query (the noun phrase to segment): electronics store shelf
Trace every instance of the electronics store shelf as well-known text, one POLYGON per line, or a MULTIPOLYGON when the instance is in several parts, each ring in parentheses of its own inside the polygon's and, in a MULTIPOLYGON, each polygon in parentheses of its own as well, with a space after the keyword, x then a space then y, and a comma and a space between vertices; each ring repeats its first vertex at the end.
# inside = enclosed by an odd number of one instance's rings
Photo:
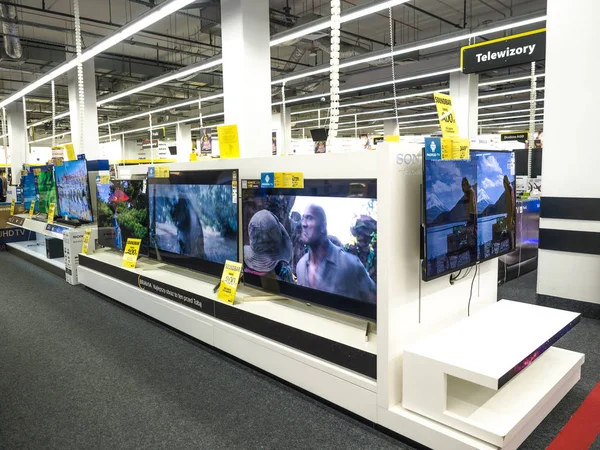
POLYGON ((403 407, 433 419, 500 447, 517 445, 532 431, 579 379, 584 355, 550 346, 578 322, 580 314, 503 300, 483 311, 408 347, 404 352, 403 369, 403 407))
POLYGON ((42 242, 31 241, 22 241, 24 242, 8 243, 7 246, 11 251, 17 251, 41 261, 42 262, 50 265, 60 270, 64 276, 65 266, 64 257, 52 259, 48 259, 46 255, 46 249, 42 242))
MULTIPOLYGON (((15 216, 24 220, 22 225, 11 223, 7 225, 14 227, 22 228, 31 231, 53 238, 63 240, 63 233, 65 230, 74 229, 74 227, 64 224, 53 224, 49 226, 47 222, 31 219, 29 219, 27 214, 21 214, 15 216)), ((91 223, 82 227, 82 229, 94 227, 91 223)))

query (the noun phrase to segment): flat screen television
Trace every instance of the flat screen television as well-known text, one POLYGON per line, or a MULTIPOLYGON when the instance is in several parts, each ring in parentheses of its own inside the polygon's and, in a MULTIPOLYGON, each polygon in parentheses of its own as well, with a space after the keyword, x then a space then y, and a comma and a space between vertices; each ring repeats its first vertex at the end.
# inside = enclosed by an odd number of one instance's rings
POLYGON ((116 249, 123 251, 129 238, 141 239, 140 254, 148 255, 149 230, 148 225, 148 201, 146 180, 111 180, 109 184, 101 184, 98 178, 97 183, 98 217, 98 241, 99 245, 116 249))
MULTIPOLYGON (((47 167, 42 167, 38 176, 37 177, 37 186, 39 197, 38 213, 48 214, 49 205, 52 203, 57 204, 57 190, 54 175, 54 171, 52 166, 47 167)), ((58 210, 54 212, 57 217, 59 215, 58 210)))
POLYGON ((423 183, 424 207, 423 219, 424 227, 424 241, 423 280, 428 281, 476 264, 477 258, 477 167, 475 159, 446 161, 428 160, 423 157, 424 179, 423 183))
POLYGON ((54 166, 58 200, 58 210, 63 219, 71 221, 77 221, 83 223, 89 223, 93 221, 93 217, 90 198, 90 193, 87 166, 86 160, 77 160, 73 161, 66 161, 60 166, 54 166))
POLYGON ((239 261, 238 220, 238 170, 208 170, 206 171, 171 171, 169 178, 152 178, 148 180, 149 210, 149 254, 151 258, 217 276, 221 275, 226 260, 239 261))
POLYGON ((377 308, 377 180, 364 180, 305 180, 304 189, 261 189, 260 183, 248 182, 243 183, 242 199, 244 275, 245 282, 268 291, 375 320, 377 308))
POLYGON ((477 207, 478 261, 484 261, 508 253, 515 247, 516 214, 515 185, 516 181, 515 172, 515 156, 513 152, 506 151, 498 152, 473 151, 470 157, 475 160, 477 167, 477 207))
POLYGON ((22 179, 23 187, 24 202, 24 206, 27 211, 29 210, 32 202, 35 202, 35 210, 39 210, 38 199, 38 193, 36 184, 36 178, 33 171, 29 171, 22 179))

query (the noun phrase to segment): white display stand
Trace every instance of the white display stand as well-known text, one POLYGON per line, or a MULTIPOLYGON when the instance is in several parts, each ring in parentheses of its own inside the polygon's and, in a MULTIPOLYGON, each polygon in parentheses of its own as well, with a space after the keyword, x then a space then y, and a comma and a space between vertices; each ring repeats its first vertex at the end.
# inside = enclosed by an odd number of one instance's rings
POLYGON ((550 344, 560 337, 578 321, 580 314, 504 300, 405 349, 403 360, 403 407, 462 431, 499 447, 516 449, 579 379, 584 355, 552 347, 538 356, 540 347, 550 344))
MULTIPOLYGON (((278 301, 252 302, 243 300, 250 294, 242 288, 233 306, 216 303, 212 289, 218 280, 164 267, 142 260, 139 269, 126 273, 135 280, 154 280, 161 285, 182 286, 209 300, 202 305, 232 315, 247 314, 247 319, 271 320, 273 328, 287 326, 316 339, 324 339, 376 357, 376 373, 370 377, 304 351, 291 344, 285 345, 250 328, 249 322, 223 320, 208 311, 197 310, 149 291, 131 280, 123 282, 115 271, 121 264, 112 253, 97 252, 80 265, 78 273, 81 283, 198 339, 216 347, 377 424, 433 449, 484 449, 513 448, 526 437, 576 381, 582 360, 558 349, 550 349, 529 368, 496 392, 495 401, 503 400, 504 391, 522 400, 517 408, 506 410, 503 424, 495 429, 488 429, 487 442, 471 429, 459 425, 468 422, 464 417, 450 422, 403 407, 403 396, 408 396, 406 406, 411 403, 411 396, 428 395, 419 390, 409 393, 403 387, 403 368, 405 352, 417 343, 467 318, 467 305, 471 296, 470 311, 473 316, 497 305, 498 259, 493 259, 474 267, 467 277, 450 284, 449 275, 426 283, 422 281, 420 232, 422 211, 421 186, 423 169, 420 160, 422 144, 416 141, 399 144, 381 143, 376 151, 231 160, 206 160, 171 165, 171 171, 240 169, 240 180, 259 179, 261 172, 303 172, 305 179, 329 179, 376 178, 378 183, 378 300, 376 332, 369 335, 366 343, 364 329, 358 322, 295 302, 278 301), (513 430, 509 442, 495 440, 492 434, 501 429, 513 430), (537 381, 537 373, 547 366, 557 374, 537 381), (543 385, 534 389, 530 386, 532 378, 543 385), (107 266, 90 267, 90 262, 107 266), (540 400, 544 390, 549 397, 540 400)), ((462 392, 465 383, 450 381, 451 394, 460 401, 471 398, 462 392)), ((147 166, 126 167, 127 177, 147 173, 147 166)), ((456 415, 469 415, 458 403, 452 403, 456 415)), ((482 395, 472 380, 467 391, 477 396, 482 395)), ((531 315, 518 312, 514 323, 527 320, 531 315)), ((463 358, 476 360, 482 356, 465 351, 463 358)), ((507 336, 515 330, 511 324, 498 334, 507 336)), ((528 343, 520 351, 525 353, 531 348, 528 343)))

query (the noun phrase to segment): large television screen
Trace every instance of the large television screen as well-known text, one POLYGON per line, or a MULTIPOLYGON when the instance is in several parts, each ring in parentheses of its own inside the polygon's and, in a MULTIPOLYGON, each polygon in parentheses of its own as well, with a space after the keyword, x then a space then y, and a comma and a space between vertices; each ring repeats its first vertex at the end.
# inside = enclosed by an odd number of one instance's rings
POLYGON ((242 197, 244 276, 246 283, 261 287, 269 291, 376 320, 377 282, 377 180, 305 180, 305 187, 301 189, 266 189, 248 187, 243 190, 242 197))
POLYGON ((60 166, 55 166, 55 170, 56 184, 58 196, 58 210, 61 216, 66 219, 77 220, 83 222, 92 222, 93 218, 90 197, 87 164, 85 160, 77 160, 75 161, 66 161, 60 166))
POLYGON ((239 261, 238 236, 238 170, 224 170, 222 171, 189 171, 171 172, 169 178, 152 178, 148 180, 150 237, 149 255, 158 260, 214 275, 220 276, 226 260, 239 261))
POLYGON ((98 179, 97 184, 98 216, 98 243, 103 246, 117 249, 123 251, 129 238, 141 239, 140 254, 148 255, 148 201, 146 180, 111 180, 109 184, 101 184, 98 179))
MULTIPOLYGON (((45 214, 48 214, 49 205, 53 203, 57 204, 57 192, 53 168, 51 167, 42 167, 37 177, 37 181, 39 197, 39 201, 38 212, 45 214)), ((58 211, 56 211, 56 216, 58 216, 58 211)))
POLYGON ((516 212, 515 195, 515 157, 513 152, 492 152, 474 151, 471 156, 477 164, 477 203, 478 217, 477 221, 478 243, 478 261, 484 261, 508 253, 515 247, 516 212))
POLYGON ((424 159, 424 234, 425 252, 423 276, 425 280, 430 280, 475 264, 477 260, 477 166, 474 159, 467 161, 462 160, 450 161, 426 160, 424 159))

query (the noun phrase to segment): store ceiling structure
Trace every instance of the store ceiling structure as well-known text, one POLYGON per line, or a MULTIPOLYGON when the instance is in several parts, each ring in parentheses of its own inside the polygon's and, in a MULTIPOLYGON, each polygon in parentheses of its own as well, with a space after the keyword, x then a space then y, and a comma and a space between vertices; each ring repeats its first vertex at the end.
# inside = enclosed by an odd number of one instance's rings
MULTIPOLYGON (((197 0, 95 58, 97 98, 103 98, 125 91, 155 78, 221 55, 220 4, 219 0, 197 0)), ((342 27, 341 61, 389 51, 391 34, 396 48, 466 30, 475 30, 508 20, 545 14, 546 0, 412 0, 392 8, 392 24, 387 10, 346 23, 342 27)), ((16 55, 14 42, 9 42, 8 53, 3 49, 0 61, 0 99, 5 99, 75 54, 72 0, 0 0, 0 6, 16 8, 16 20, 5 16, 4 23, 13 26, 22 51, 16 55)), ((222 92, 222 66, 209 69, 100 105, 98 111, 100 124, 117 121, 112 127, 114 133, 143 127, 145 122, 134 117, 138 114, 159 109, 152 119, 155 124, 191 120, 198 115, 197 104, 189 104, 191 100, 213 96, 222 92), (188 105, 179 108, 169 106, 183 103, 188 105)), ((390 56, 363 64, 357 64, 342 70, 341 89, 351 91, 342 96, 342 104, 354 104, 372 100, 380 101, 343 109, 342 114, 361 114, 393 107, 392 84, 366 89, 359 88, 392 80, 390 56)), ((159 0, 79 0, 82 13, 83 50, 163 2, 159 0)), ((272 78, 276 80, 329 64, 329 38, 326 30, 271 48, 272 78)), ((480 78, 480 95, 502 93, 496 97, 481 99, 480 106, 516 102, 497 109, 482 109, 482 113, 522 110, 528 106, 517 102, 529 100, 529 65, 482 74, 480 78), (485 83, 501 79, 517 80, 499 84, 485 83)), ((395 59, 397 80, 458 68, 460 46, 469 42, 463 41, 400 55, 395 59)), ((328 0, 270 0, 271 36, 328 16, 330 7, 328 0)), ((319 94, 328 92, 328 72, 287 82, 285 94, 287 99, 308 99, 291 103, 294 122, 318 118, 316 110, 326 107, 319 94)), ((448 87, 448 73, 439 76, 423 77, 397 84, 397 96, 406 98, 399 101, 400 122, 408 122, 403 117, 432 112, 431 96, 411 95, 448 87)), ((27 118, 30 125, 49 119, 51 114, 51 97, 49 85, 27 95, 27 118)), ((57 113, 68 110, 67 78, 63 76, 55 80, 57 89, 57 113)), ((203 103, 203 115, 222 113, 222 97, 203 103)), ((375 128, 378 122, 366 121, 391 116, 386 112, 369 114, 357 118, 362 126, 375 128)), ((282 97, 281 84, 273 84, 274 111, 279 110, 282 97)), ((343 11, 369 2, 361 0, 344 1, 343 11)), ((60 132, 69 131, 69 120, 67 115, 58 122, 60 132)), ((414 122, 414 132, 430 132, 426 123, 414 122)), ((48 133, 50 127, 48 123, 36 127, 38 137, 48 133)), ((509 30, 482 38, 492 38, 512 34, 509 30)), ((536 71, 543 73, 545 64, 539 63, 536 71)), ((224 118, 214 115, 214 123, 220 123, 224 118)), ((294 128, 300 130, 304 125, 294 123, 294 128)), ((538 85, 543 88, 543 78, 538 78, 538 85)), ((495 121, 487 120, 485 126, 493 125, 495 121)), ((528 29, 544 27, 542 23, 528 29)), ((543 90, 537 96, 543 98, 543 90)))

